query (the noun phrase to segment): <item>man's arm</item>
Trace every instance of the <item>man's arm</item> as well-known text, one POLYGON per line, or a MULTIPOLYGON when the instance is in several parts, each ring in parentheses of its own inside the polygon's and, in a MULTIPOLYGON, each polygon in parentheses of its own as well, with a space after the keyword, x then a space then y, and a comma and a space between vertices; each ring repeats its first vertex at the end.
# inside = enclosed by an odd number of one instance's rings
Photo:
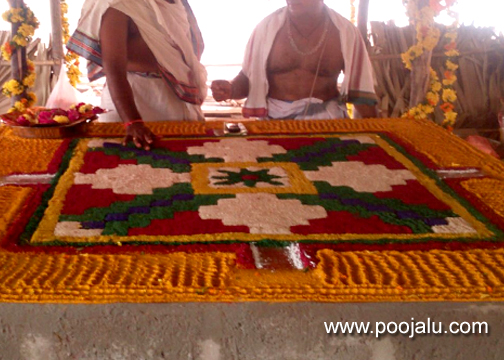
POLYGON ((232 99, 242 99, 247 97, 249 93, 249 80, 247 76, 242 72, 244 71, 240 71, 240 73, 233 79, 231 83, 232 85, 232 99))
MULTIPOLYGON (((103 67, 112 99, 120 117, 124 123, 141 119, 141 116, 135 104, 132 88, 127 79, 128 51, 128 27, 130 19, 123 13, 110 7, 103 16, 100 31, 103 67)), ((150 148, 149 144, 153 142, 153 135, 149 129, 141 122, 135 122, 127 127, 127 135, 124 142, 132 140, 137 147, 150 148)))
POLYGON ((236 99, 234 100, 242 99, 247 97, 249 92, 249 80, 241 70, 240 73, 230 82, 226 80, 216 80, 212 82, 211 86, 212 94, 216 101, 223 101, 231 99, 236 99))

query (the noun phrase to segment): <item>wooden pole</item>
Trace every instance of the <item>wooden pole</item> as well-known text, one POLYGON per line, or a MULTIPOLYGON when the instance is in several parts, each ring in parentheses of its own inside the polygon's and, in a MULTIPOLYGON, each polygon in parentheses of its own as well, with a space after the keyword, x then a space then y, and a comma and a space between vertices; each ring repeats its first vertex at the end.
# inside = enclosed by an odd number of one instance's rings
POLYGON ((64 59, 64 55, 62 35, 61 10, 61 5, 60 0, 50 0, 51 19, 52 29, 52 54, 54 61, 59 63, 54 65, 54 73, 59 76, 61 65, 64 59))
POLYGON ((426 97, 427 92, 429 88, 430 78, 430 72, 432 55, 432 51, 424 50, 424 53, 414 60, 412 65, 411 76, 411 84, 410 99, 409 106, 412 107, 416 106, 424 101, 426 97))
MULTIPOLYGON (((26 47, 19 48, 15 48, 11 56, 11 77, 21 83, 26 75, 27 73, 26 47)), ((24 0, 8 0, 11 8, 19 8, 24 5, 24 0)), ((14 107, 15 102, 21 100, 22 98, 26 98, 26 90, 22 94, 11 97, 11 103, 14 107)), ((11 34, 11 38, 17 34, 18 30, 21 25, 20 23, 12 23, 11 34)))
MULTIPOLYGON (((60 60, 35 60, 33 61, 32 61, 35 66, 53 66, 58 65, 60 64, 60 60)), ((13 65, 9 62, 5 61, 0 61, 0 67, 4 67, 11 66, 13 65)))
MULTIPOLYGON (((412 62, 411 81, 410 101, 408 106, 413 107, 418 105, 424 101, 429 87, 430 73, 432 54, 432 50, 429 51, 424 49, 424 53, 417 58, 412 62)), ((419 11, 429 5, 429 0, 418 0, 417 6, 419 11)))
POLYGON ((367 46, 369 46, 368 33, 367 28, 368 20, 369 4, 369 0, 359 0, 358 10, 357 21, 357 26, 367 46))

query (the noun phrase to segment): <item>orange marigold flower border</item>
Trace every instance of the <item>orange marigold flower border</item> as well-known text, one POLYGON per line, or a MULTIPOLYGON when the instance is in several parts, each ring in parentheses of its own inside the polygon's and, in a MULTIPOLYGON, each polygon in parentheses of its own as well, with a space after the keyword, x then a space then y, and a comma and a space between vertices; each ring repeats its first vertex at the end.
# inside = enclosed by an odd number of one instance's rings
MULTIPOLYGON (((307 271, 286 271, 252 270, 239 265, 236 252, 193 253, 183 252, 143 254, 139 253, 103 254, 76 252, 65 254, 37 252, 29 253, 0 250, 0 259, 3 265, 0 271, 0 302, 87 303, 194 301, 321 301, 334 302, 359 301, 504 301, 504 274, 501 270, 504 265, 504 248, 489 248, 463 250, 357 251, 336 251, 323 248, 316 253, 319 263, 315 268, 307 271)), ((400 139, 413 152, 437 168, 477 168, 488 176, 481 179, 475 178, 461 184, 466 190, 495 208, 496 217, 502 215, 501 200, 492 196, 493 190, 504 186, 504 164, 479 152, 438 126, 426 121, 390 119, 355 121, 290 121, 252 122, 247 124, 249 134, 383 132, 400 139)), ((159 134, 173 136, 204 136, 221 127, 223 123, 161 123, 149 125, 159 134)), ((19 192, 32 191, 28 188, 10 186, 0 188, 0 204, 5 205, 4 217, 14 216, 17 207, 22 205, 11 201, 19 192)), ((92 136, 121 136, 123 129, 116 125, 96 124, 89 129, 92 136)), ((44 144, 53 144, 52 155, 65 143, 40 140, 44 144)), ((10 138, 10 133, 0 129, 0 142, 10 138)), ((20 149, 24 140, 11 138, 12 144, 20 149)), ((25 164, 27 171, 40 172, 41 166, 30 167, 25 164)))

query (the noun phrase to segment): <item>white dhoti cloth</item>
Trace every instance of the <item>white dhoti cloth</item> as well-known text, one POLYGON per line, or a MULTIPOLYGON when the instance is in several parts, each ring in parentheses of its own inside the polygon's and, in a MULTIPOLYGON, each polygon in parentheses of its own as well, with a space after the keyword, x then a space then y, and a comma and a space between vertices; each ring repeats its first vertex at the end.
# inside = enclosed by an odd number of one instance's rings
MULTIPOLYGON (((188 119, 197 120, 203 120, 199 106, 187 103, 180 100, 170 87, 167 87, 165 81, 159 77, 144 76, 136 73, 128 73, 127 78, 132 88, 135 104, 144 121, 183 120, 188 119)), ((99 115, 98 122, 119 122, 121 121, 111 97, 108 86, 105 85, 102 94, 100 106, 109 112, 99 115)))
POLYGON ((330 119, 343 119, 349 117, 347 111, 346 106, 337 99, 332 99, 324 102, 323 100, 315 98, 307 98, 294 101, 285 101, 276 99, 268 98, 267 102, 269 119, 294 119, 298 120, 309 119, 317 119, 321 120, 330 119))

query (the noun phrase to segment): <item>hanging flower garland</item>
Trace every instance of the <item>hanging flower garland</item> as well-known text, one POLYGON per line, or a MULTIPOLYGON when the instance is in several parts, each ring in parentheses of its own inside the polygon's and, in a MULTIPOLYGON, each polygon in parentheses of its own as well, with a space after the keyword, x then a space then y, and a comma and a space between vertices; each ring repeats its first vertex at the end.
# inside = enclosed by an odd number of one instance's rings
MULTIPOLYGON (((67 50, 65 57, 65 62, 67 69, 67 74, 70 84, 75 87, 80 81, 79 79, 81 74, 79 67, 79 55, 71 51, 67 50)), ((61 0, 60 4, 61 10, 61 18, 63 37, 63 41, 66 45, 70 37, 69 26, 67 15, 68 11, 68 5, 65 0, 61 0)))
MULTIPOLYGON (((6 21, 12 24, 19 24, 17 31, 1 48, 3 60, 10 61, 13 53, 21 50, 27 46, 39 25, 39 23, 33 12, 22 2, 18 8, 13 8, 3 13, 2 18, 6 21)), ((32 92, 26 91, 34 86, 36 77, 34 63, 27 59, 27 66, 24 78, 19 80, 15 79, 11 79, 3 84, 2 92, 6 97, 21 96, 8 111, 12 112, 16 110, 22 112, 36 103, 36 95, 32 92)))
POLYGON ((412 70, 412 62, 426 51, 432 51, 439 42, 440 34, 439 29, 435 25, 434 17, 440 14, 431 5, 435 2, 431 1, 429 6, 426 6, 420 9, 418 7, 418 0, 403 0, 407 8, 407 13, 412 22, 416 25, 416 37, 417 43, 410 47, 405 53, 401 54, 401 57, 407 69, 412 70))
MULTIPOLYGON (((458 55, 455 42, 457 34, 457 28, 458 22, 456 19, 448 32, 444 36, 452 40, 445 47, 445 54, 448 58, 446 64, 446 69, 442 83, 441 83, 435 69, 430 68, 430 86, 424 102, 413 107, 403 114, 402 118, 426 119, 433 113, 440 100, 440 91, 443 90, 441 97, 443 101, 441 108, 445 115, 443 122, 444 126, 451 128, 456 120, 457 114, 454 110, 454 103, 457 99, 453 84, 456 80, 455 71, 458 67, 453 61, 458 55)), ((402 0, 407 8, 407 12, 411 20, 416 26, 416 38, 417 42, 404 53, 400 55, 407 69, 412 69, 414 60, 422 55, 426 51, 432 51, 440 41, 440 31, 435 25, 434 18, 440 14, 442 10, 447 10, 449 15, 456 18, 456 14, 448 9, 457 1, 455 0, 445 0, 444 4, 439 0, 430 0, 427 6, 419 8, 419 0, 402 0)))
POLYGON ((350 0, 350 19, 351 23, 355 25, 356 23, 356 13, 355 0, 350 0))
POLYGON ((444 47, 445 51, 444 53, 447 58, 445 64, 445 70, 443 76, 443 85, 442 96, 441 96, 443 103, 440 108, 444 113, 444 119, 442 125, 450 129, 454 127, 458 114, 454 110, 454 104, 457 99, 457 95, 453 85, 458 80, 455 73, 458 68, 458 61, 459 53, 456 46, 458 20, 453 24, 444 36, 449 41, 444 47))

